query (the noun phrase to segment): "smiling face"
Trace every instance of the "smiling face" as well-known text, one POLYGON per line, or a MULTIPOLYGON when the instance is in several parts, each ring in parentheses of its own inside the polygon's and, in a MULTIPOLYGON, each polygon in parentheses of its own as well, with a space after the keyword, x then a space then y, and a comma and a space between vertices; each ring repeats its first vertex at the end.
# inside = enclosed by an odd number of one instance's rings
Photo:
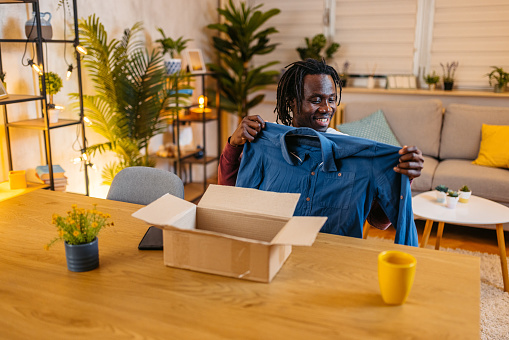
POLYGON ((337 96, 335 84, 331 76, 324 74, 308 75, 304 76, 303 93, 303 97, 300 110, 297 109, 297 102, 294 98, 290 103, 294 116, 292 122, 294 127, 308 127, 321 132, 325 132, 332 118, 336 111, 337 106, 336 101, 337 96))

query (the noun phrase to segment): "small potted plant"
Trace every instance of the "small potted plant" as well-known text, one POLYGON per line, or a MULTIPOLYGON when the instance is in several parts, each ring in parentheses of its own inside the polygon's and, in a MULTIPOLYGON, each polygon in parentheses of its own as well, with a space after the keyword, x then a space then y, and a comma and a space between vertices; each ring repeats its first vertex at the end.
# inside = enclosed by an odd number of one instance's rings
POLYGON ((347 86, 348 78, 348 69, 350 65, 351 64, 347 61, 345 61, 343 65, 343 67, 341 73, 339 74, 341 83, 341 87, 343 88, 347 86))
POLYGON ((489 73, 485 75, 489 77, 489 82, 490 86, 494 86, 494 92, 497 93, 501 93, 505 92, 507 85, 508 82, 509 84, 509 73, 505 72, 502 67, 492 66, 490 67, 494 70, 489 73))
POLYGON ((70 211, 67 212, 67 216, 61 216, 57 214, 53 214, 51 222, 57 226, 58 236, 45 246, 46 251, 56 242, 63 239, 65 243, 65 248, 68 270, 76 272, 80 272, 92 270, 98 267, 99 263, 98 244, 98 240, 97 236, 103 227, 114 226, 114 222, 108 222, 110 215, 96 210, 96 205, 94 205, 92 210, 87 210, 80 208, 73 204, 70 211))
POLYGON ((441 203, 445 202, 447 193, 449 188, 444 185, 439 185, 435 187, 436 195, 437 202, 441 203))
POLYGON ((443 71, 443 75, 442 80, 443 80, 444 90, 449 91, 453 90, 455 72, 460 62, 456 61, 451 63, 447 62, 445 67, 441 62, 440 64, 441 66, 443 71))
POLYGON ((472 192, 468 186, 466 185, 465 185, 461 187, 458 192, 459 192, 459 202, 464 203, 468 203, 468 201, 470 197, 472 192))
POLYGON ((158 31, 162 34, 162 38, 155 41, 160 43, 163 52, 163 56, 169 57, 169 59, 167 58, 165 62, 165 66, 167 71, 167 74, 170 75, 180 71, 182 66, 181 53, 187 46, 187 43, 193 39, 186 39, 182 36, 175 40, 170 37, 166 37, 166 36, 162 28, 158 28, 158 31))
POLYGON ((435 90, 436 88, 436 84, 440 81, 440 77, 434 70, 433 73, 429 74, 423 76, 423 79, 428 86, 429 88, 429 90, 435 90))
MULTIPOLYGON (((49 103, 47 106, 47 110, 49 117, 49 123, 58 123, 58 117, 60 109, 56 107, 56 106, 53 102, 53 96, 57 94, 61 89, 63 85, 61 77, 57 74, 53 72, 46 72, 44 75, 46 87, 46 92, 49 96, 49 103)), ((40 89, 42 92, 42 81, 40 76, 40 81, 39 83, 40 89)))
POLYGON ((326 48, 327 40, 324 34, 317 34, 311 39, 305 37, 306 47, 299 47, 296 49, 302 61, 308 58, 312 58, 317 60, 321 60, 323 58, 328 59, 332 58, 339 48, 341 44, 334 42, 329 43, 326 48), (321 51, 326 47, 325 54, 321 51))
POLYGON ((455 208, 459 198, 459 194, 457 191, 449 190, 447 193, 447 207, 453 209, 455 208))

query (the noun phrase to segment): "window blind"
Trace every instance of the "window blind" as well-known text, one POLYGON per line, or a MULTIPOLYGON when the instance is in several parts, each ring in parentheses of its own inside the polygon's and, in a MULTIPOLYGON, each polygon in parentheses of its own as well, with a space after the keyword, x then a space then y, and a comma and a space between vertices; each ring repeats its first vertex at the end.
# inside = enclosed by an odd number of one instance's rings
POLYGON ((489 86, 488 79, 485 75, 492 70, 489 66, 500 66, 509 72, 509 2, 505 0, 435 0, 435 7, 433 29, 430 56, 430 70, 435 70, 442 76, 441 61, 444 65, 448 62, 459 61, 459 65, 455 75, 455 87, 464 88, 485 88, 489 86))

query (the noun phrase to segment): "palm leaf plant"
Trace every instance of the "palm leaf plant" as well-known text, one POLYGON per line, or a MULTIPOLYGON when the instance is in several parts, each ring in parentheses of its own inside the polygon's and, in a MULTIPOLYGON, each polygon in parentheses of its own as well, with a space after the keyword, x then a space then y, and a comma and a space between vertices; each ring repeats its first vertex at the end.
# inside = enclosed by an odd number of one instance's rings
POLYGON ((89 50, 83 62, 90 74, 96 94, 83 96, 85 114, 92 123, 91 128, 107 140, 88 147, 86 152, 91 155, 110 151, 116 154, 117 160, 106 165, 102 172, 103 184, 109 184, 117 172, 126 167, 135 166, 155 166, 154 162, 150 160, 147 152, 150 139, 156 135, 163 132, 164 124, 160 118, 160 113, 168 96, 168 91, 162 55, 159 50, 148 51, 140 40, 135 39, 137 35, 142 32, 142 23, 137 23, 125 30, 120 40, 114 39, 108 40, 107 32, 97 16, 93 15, 79 21, 79 33, 82 38, 81 44, 89 50))
POLYGON ((262 28, 262 24, 281 11, 277 9, 271 9, 265 12, 258 10, 262 5, 253 6, 247 6, 245 2, 241 2, 238 8, 230 0, 224 9, 216 9, 225 22, 208 25, 208 28, 218 30, 219 36, 213 36, 213 45, 217 52, 220 60, 218 64, 209 64, 208 66, 218 81, 221 98, 221 107, 227 111, 236 113, 241 117, 248 115, 248 110, 259 104, 264 99, 264 95, 259 94, 251 98, 250 95, 267 85, 276 83, 276 78, 279 72, 265 70, 269 67, 278 63, 276 60, 254 68, 250 64, 254 56, 267 54, 273 51, 277 44, 269 44, 269 35, 279 32, 273 27, 262 28))

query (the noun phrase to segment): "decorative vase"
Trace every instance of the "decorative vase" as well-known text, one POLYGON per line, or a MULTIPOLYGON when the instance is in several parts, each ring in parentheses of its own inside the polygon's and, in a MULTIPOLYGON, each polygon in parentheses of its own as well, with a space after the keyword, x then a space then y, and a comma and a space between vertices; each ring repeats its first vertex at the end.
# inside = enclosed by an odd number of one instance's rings
POLYGON ((506 85, 500 86, 498 84, 494 86, 494 92, 497 93, 504 93, 506 90, 506 85))
POLYGON ((58 123, 59 114, 60 110, 58 109, 48 109, 49 121, 49 123, 58 123))
POLYGON ((430 91, 434 91, 436 88, 436 84, 434 83, 432 84, 428 84, 429 89, 430 91))
POLYGON ((436 191, 436 198, 437 202, 441 203, 445 202, 447 195, 445 192, 440 191, 436 191))
POLYGON ((375 80, 373 76, 369 76, 367 80, 367 88, 369 89, 373 89, 375 86, 375 80))
POLYGON ((167 75, 171 75, 180 71, 182 66, 182 60, 180 59, 170 59, 164 62, 166 69, 167 75))
POLYGON ((453 88, 454 82, 445 82, 445 80, 443 84, 444 86, 444 90, 447 91, 451 91, 453 88))
POLYGON ((446 204, 448 208, 452 209, 456 208, 456 207, 459 197, 457 197, 447 196, 446 199, 447 203, 446 204))
POLYGON ((99 266, 98 238, 97 237, 89 243, 76 245, 71 245, 65 242, 65 250, 68 270, 75 272, 81 272, 93 270, 99 266))
MULTIPOLYGON (((52 27, 50 22, 51 20, 51 13, 47 12, 40 12, 41 32, 43 40, 52 40, 52 27), (46 21, 45 16, 47 19, 46 21)), ((32 16, 25 24, 25 31, 26 37, 30 40, 35 40, 37 37, 37 24, 35 16, 37 14, 33 11, 32 16)))
POLYGON ((464 203, 468 203, 468 201, 471 195, 472 191, 464 192, 466 191, 459 191, 459 202, 464 203))

